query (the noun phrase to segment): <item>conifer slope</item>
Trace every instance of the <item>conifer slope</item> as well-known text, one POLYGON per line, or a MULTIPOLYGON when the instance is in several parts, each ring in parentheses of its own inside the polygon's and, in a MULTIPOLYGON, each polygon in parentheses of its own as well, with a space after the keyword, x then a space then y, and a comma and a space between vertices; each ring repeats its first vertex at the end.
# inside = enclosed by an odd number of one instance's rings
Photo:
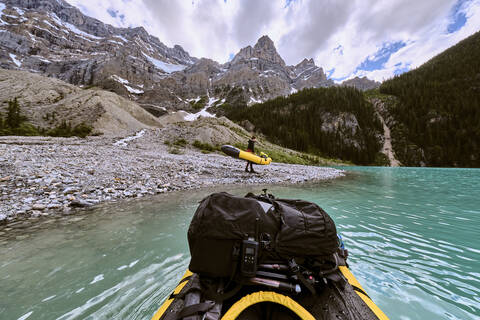
POLYGON ((416 69, 396 77, 383 83, 380 88, 380 93, 396 96, 399 101, 388 108, 394 120, 392 131, 394 141, 393 147, 399 159, 404 165, 413 166, 424 165, 431 166, 480 167, 480 32, 477 33, 453 46, 416 69))

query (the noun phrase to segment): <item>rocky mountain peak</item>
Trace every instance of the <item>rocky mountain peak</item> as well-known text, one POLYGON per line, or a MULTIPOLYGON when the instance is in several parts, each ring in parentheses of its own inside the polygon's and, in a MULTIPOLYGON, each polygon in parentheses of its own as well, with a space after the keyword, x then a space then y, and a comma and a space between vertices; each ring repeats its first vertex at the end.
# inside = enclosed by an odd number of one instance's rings
POLYGON ((305 59, 295 66, 287 66, 277 51, 274 42, 266 35, 259 38, 255 44, 242 48, 231 61, 222 65, 209 59, 191 57, 180 45, 168 47, 142 27, 132 28, 117 28, 82 14, 80 10, 62 0, 0 0, 6 5, 0 12, 0 68, 34 71, 78 85, 95 86, 115 92, 138 103, 149 111, 150 106, 172 110, 198 111, 199 105, 193 106, 195 101, 209 101, 208 96, 213 101, 232 104, 250 104, 289 94, 303 88, 330 86, 334 83, 327 79, 323 69, 316 66, 313 59, 305 59))
POLYGON ((174 49, 179 51, 186 52, 183 48, 183 47, 177 44, 175 46, 174 44, 174 49))
POLYGON ((303 68, 315 66, 315 62, 314 62, 313 58, 309 59, 304 58, 300 63, 295 66, 295 68, 303 68))
POLYGON ((254 47, 255 57, 260 58, 273 63, 280 64, 281 66, 285 66, 285 62, 278 53, 276 49, 273 41, 266 35, 260 37, 254 47))
POLYGON ((143 26, 139 26, 141 27, 130 28, 128 33, 132 36, 137 36, 145 38, 146 38, 150 35, 148 33, 143 26))
POLYGON ((363 91, 377 88, 379 87, 381 83, 373 80, 371 80, 366 77, 365 76, 361 78, 357 76, 357 77, 345 81, 340 85, 345 86, 351 86, 363 91))
POLYGON ((264 35, 258 39, 257 42, 254 47, 255 47, 256 50, 259 50, 260 48, 271 49, 276 50, 274 44, 274 42, 266 35, 264 35))
POLYGON ((272 40, 268 36, 264 35, 257 41, 253 48, 250 45, 241 49, 237 54, 232 61, 232 64, 236 64, 242 61, 255 60, 260 59, 268 63, 277 64, 284 68, 285 62, 278 53, 276 49, 272 40))
POLYGON ((312 70, 316 68, 317 68, 313 59, 314 58, 308 59, 304 58, 301 62, 294 67, 294 70, 295 74, 299 75, 307 70, 312 69, 312 70))

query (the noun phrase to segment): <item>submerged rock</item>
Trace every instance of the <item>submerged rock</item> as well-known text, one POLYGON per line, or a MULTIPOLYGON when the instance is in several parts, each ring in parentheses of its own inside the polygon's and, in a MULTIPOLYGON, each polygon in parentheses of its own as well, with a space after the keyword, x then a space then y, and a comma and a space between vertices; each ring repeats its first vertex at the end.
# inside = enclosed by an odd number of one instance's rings
POLYGON ((73 200, 70 204, 71 207, 89 207, 93 205, 91 202, 79 199, 75 199, 77 200, 73 200))

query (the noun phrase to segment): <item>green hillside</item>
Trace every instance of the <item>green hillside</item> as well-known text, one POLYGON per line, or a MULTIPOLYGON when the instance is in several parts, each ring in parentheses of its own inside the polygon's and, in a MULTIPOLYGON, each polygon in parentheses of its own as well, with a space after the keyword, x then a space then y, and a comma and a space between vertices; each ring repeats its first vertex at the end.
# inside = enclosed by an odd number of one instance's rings
POLYGON ((351 161, 358 164, 374 164, 379 157, 378 153, 381 147, 379 137, 383 132, 383 127, 375 115, 372 105, 365 100, 363 93, 353 88, 345 87, 332 87, 330 88, 306 89, 287 97, 279 97, 266 102, 248 107, 233 107, 226 110, 226 115, 234 121, 249 120, 255 127, 256 131, 262 132, 273 142, 300 151, 351 161))
POLYGON ((428 166, 439 166, 480 167, 480 31, 435 57, 420 67, 396 77, 383 83, 380 88, 381 93, 397 96, 399 102, 390 107, 389 111, 395 121, 392 130, 394 143, 393 147, 399 160, 405 165, 414 166, 424 164, 428 166))

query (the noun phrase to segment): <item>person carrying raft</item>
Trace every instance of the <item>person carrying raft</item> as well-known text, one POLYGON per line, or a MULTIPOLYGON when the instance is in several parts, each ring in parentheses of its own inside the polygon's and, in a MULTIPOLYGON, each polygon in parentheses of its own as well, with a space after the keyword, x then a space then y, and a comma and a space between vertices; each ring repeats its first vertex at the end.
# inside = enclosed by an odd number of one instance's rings
MULTIPOLYGON (((255 152, 254 147, 256 140, 256 138, 253 134, 252 136, 248 142, 248 146, 246 151, 254 154, 255 152)), ((256 173, 256 172, 253 168, 253 162, 249 161, 247 161, 247 166, 246 164, 245 172, 247 172, 256 173), (248 169, 250 165, 250 172, 248 169)))

